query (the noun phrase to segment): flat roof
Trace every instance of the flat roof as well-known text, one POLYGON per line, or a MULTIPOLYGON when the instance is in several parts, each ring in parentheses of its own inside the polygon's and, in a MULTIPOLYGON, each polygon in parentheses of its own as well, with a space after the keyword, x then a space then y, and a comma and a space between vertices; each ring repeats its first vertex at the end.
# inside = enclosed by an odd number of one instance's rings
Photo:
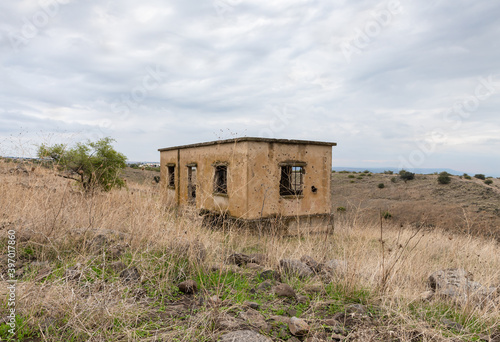
POLYGON ((181 149, 201 147, 205 146, 209 146, 219 144, 236 143, 250 141, 255 142, 276 143, 287 144, 291 144, 298 145, 296 144, 312 145, 336 146, 338 143, 331 142, 313 141, 305 140, 283 139, 264 138, 256 137, 241 137, 237 138, 207 142, 198 143, 186 145, 177 146, 158 149, 159 152, 165 151, 181 149))

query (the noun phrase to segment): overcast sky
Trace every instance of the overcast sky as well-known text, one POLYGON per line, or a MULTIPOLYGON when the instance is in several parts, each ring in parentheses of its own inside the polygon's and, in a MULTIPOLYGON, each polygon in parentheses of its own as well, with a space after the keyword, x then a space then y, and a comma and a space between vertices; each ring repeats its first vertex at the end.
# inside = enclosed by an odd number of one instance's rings
POLYGON ((118 1, 96 0, 18 0, 0 2, 0 155, 31 154, 36 143, 71 143, 110 136, 116 139, 115 147, 131 160, 159 160, 158 148, 234 137, 253 136, 330 141, 339 143, 333 153, 334 165, 361 167, 427 167, 450 168, 471 173, 500 174, 500 1, 449 0, 422 1, 232 0, 118 1))

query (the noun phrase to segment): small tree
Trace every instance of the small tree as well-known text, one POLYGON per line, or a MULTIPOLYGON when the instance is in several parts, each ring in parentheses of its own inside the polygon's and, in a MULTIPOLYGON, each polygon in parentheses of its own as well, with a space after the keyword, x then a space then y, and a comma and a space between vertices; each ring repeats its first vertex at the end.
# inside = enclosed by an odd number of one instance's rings
POLYGON ((111 144, 114 140, 108 137, 94 142, 89 141, 86 143, 77 143, 74 148, 68 149, 62 144, 58 144, 51 146, 41 145, 38 149, 38 157, 42 158, 49 157, 53 159, 55 163, 74 174, 78 178, 71 178, 80 182, 83 188, 87 191, 99 188, 105 191, 109 191, 114 187, 121 187, 125 185, 124 181, 120 176, 120 171, 126 167, 126 156, 114 150, 111 144))
POLYGON ((413 180, 415 177, 415 173, 410 172, 405 170, 401 170, 399 173, 400 178, 406 182, 409 180, 413 180))
POLYGON ((443 184, 449 184, 451 181, 450 174, 445 171, 444 171, 440 173, 437 179, 438 183, 443 184))
POLYGON ((484 182, 485 184, 490 185, 493 183, 493 180, 489 179, 486 179, 484 182))
POLYGON ((485 180, 485 178, 486 178, 484 174, 475 174, 474 177, 478 179, 485 180))

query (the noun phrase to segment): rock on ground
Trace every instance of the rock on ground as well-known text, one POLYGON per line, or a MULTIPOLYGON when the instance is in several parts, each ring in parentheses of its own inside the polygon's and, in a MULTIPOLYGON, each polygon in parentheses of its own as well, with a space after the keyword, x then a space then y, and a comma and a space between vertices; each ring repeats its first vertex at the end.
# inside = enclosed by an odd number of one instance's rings
POLYGON ((296 298, 296 294, 292 287, 290 285, 286 284, 279 284, 273 288, 273 292, 278 296, 283 297, 296 298))
POLYGON ((198 288, 197 283, 193 280, 189 279, 179 284, 178 287, 180 291, 186 294, 192 294, 196 292, 197 292, 198 288))
POLYGON ((288 325, 291 333, 296 336, 302 336, 308 333, 310 329, 309 325, 303 320, 299 318, 295 317, 291 317, 290 322, 288 325))
POLYGON ((483 306, 493 301, 495 298, 498 299, 499 289, 494 287, 484 287, 481 283, 473 281, 473 274, 465 269, 447 269, 437 271, 431 274, 428 279, 428 285, 435 294, 439 296, 452 299, 459 303, 464 304, 471 302, 477 305, 483 306))
POLYGON ((308 265, 301 261, 296 259, 281 259, 280 262, 280 266, 284 273, 288 275, 295 276, 301 278, 310 277, 314 275, 314 273, 308 265))
POLYGON ((251 330, 241 330, 228 333, 221 336, 220 342, 272 342, 272 339, 269 338, 251 330))

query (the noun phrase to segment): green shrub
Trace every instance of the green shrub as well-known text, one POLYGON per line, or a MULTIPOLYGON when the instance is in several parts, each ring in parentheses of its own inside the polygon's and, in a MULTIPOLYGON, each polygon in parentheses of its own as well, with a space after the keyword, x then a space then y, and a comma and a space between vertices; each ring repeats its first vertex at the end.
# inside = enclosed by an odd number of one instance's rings
POLYGON ((474 177, 478 179, 485 180, 485 178, 486 178, 484 174, 475 174, 474 177))
POLYGON ((463 176, 463 178, 469 180, 473 178, 466 173, 464 173, 463 176))
POLYGON ((350 183, 355 183, 355 181, 353 180, 351 180, 350 183))
POLYGON ((389 170, 387 170, 382 173, 392 175, 393 173, 393 171, 389 170))
POLYGON ((415 173, 410 172, 405 170, 401 170, 399 173, 400 178, 405 181, 405 182, 409 180, 413 180, 415 177, 415 173))
POLYGON ((372 175, 370 172, 367 176, 371 177, 372 175))
POLYGON ((387 211, 385 211, 381 213, 381 217, 384 219, 388 219, 392 218, 392 215, 387 211))
POLYGON ((396 177, 392 177, 391 180, 392 183, 396 183, 397 182, 397 178, 396 177))
POLYGON ((337 212, 345 212, 346 210, 346 208, 342 206, 340 206, 336 208, 337 212))
POLYGON ((451 180, 450 174, 445 171, 444 171, 440 173, 437 179, 438 183, 443 184, 448 184, 452 181, 451 180))
POLYGON ((384 183, 380 183, 379 185, 378 183, 378 188, 382 189, 383 188, 385 187, 384 183))
POLYGON ((362 172, 367 174, 371 172, 368 170, 365 170, 362 172))
POLYGON ((494 180, 488 179, 484 181, 485 184, 490 185, 494 182, 492 181, 494 180))
POLYGON ((348 178, 355 178, 355 176, 353 175, 348 175, 348 178))
POLYGON ((362 180, 364 178, 361 176, 359 176, 356 178, 362 180))

